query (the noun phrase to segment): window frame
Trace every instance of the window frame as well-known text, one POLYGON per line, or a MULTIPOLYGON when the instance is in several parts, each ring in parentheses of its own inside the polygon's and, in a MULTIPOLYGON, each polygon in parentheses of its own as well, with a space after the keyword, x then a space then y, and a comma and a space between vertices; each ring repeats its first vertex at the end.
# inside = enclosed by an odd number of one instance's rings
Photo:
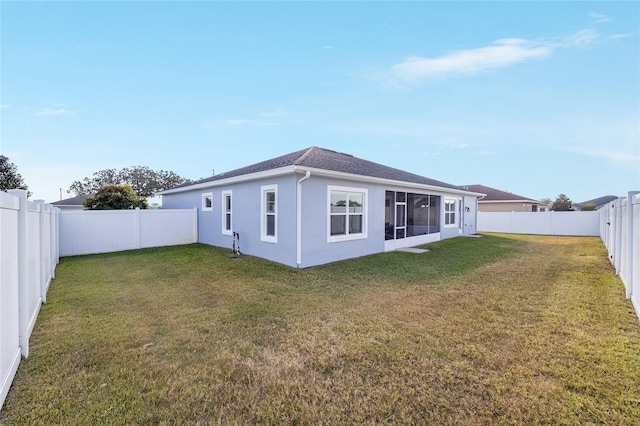
POLYGON ((444 214, 444 228, 450 228, 457 227, 457 204, 460 200, 453 198, 446 198, 445 196, 443 210, 444 214), (447 207, 452 204, 452 209, 448 210, 447 207), (454 220, 450 221, 451 217, 454 220))
POLYGON ((233 235, 233 199, 231 189, 226 191, 222 191, 221 196, 222 200, 221 207, 221 213, 222 218, 221 223, 222 234, 227 235, 233 235), (229 197, 229 211, 227 211, 227 205, 226 198, 229 197), (226 219, 228 214, 229 216, 229 229, 227 229, 227 223, 226 219))
POLYGON ((201 197, 202 197, 201 211, 213 211, 213 204, 214 206, 213 199, 213 195, 212 191, 207 193, 202 193, 201 197), (208 199, 210 203, 210 206, 206 207, 206 200, 208 199))
POLYGON ((260 219, 261 227, 261 241, 272 243, 277 243, 278 229, 278 184, 273 184, 271 185, 267 185, 261 186, 261 192, 260 190, 261 198, 260 219), (270 193, 274 193, 274 209, 273 213, 267 211, 268 205, 266 197, 270 193), (274 235, 268 235, 267 232, 268 228, 267 223, 267 219, 271 214, 274 218, 274 235))
POLYGON ((368 238, 368 189, 364 188, 348 187, 343 186, 327 185, 327 198, 326 202, 327 208, 327 243, 364 239, 368 238), (331 213, 331 196, 332 192, 343 193, 347 193, 347 197, 351 194, 355 194, 362 195, 363 201, 362 213, 349 213, 347 205, 346 213, 331 213), (345 215, 345 234, 335 235, 331 235, 331 218, 334 216, 340 216, 345 215), (352 216, 362 215, 362 232, 358 233, 349 233, 349 217, 352 216))

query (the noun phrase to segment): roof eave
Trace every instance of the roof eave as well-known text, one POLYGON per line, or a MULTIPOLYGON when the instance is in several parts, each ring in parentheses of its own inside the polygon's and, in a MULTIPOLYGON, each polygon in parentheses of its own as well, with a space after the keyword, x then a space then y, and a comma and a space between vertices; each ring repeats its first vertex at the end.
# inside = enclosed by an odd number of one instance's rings
POLYGON ((167 195, 191 191, 200 189, 204 189, 244 182, 293 173, 296 166, 286 166, 279 168, 232 177, 229 178, 199 183, 187 186, 164 190, 157 193, 156 195, 167 195))
POLYGON ((518 203, 541 204, 543 204, 538 201, 532 200, 487 200, 485 199, 480 202, 488 204, 491 203, 518 203))
POLYGON ((435 185, 429 185, 397 180, 388 179, 335 171, 302 166, 297 166, 295 170, 304 172, 309 171, 314 175, 318 175, 336 178, 342 178, 354 181, 373 183, 428 190, 433 190, 451 193, 459 195, 464 195, 480 197, 486 194, 472 192, 460 189, 449 188, 435 185))
POLYGON ((415 183, 348 173, 329 170, 297 165, 291 165, 280 168, 217 180, 166 190, 157 193, 157 195, 170 195, 197 190, 201 190, 238 183, 291 174, 297 172, 303 172, 310 171, 313 175, 317 175, 350 180, 355 181, 397 186, 450 193, 458 195, 463 195, 481 197, 486 194, 459 189, 449 188, 441 186, 415 183))

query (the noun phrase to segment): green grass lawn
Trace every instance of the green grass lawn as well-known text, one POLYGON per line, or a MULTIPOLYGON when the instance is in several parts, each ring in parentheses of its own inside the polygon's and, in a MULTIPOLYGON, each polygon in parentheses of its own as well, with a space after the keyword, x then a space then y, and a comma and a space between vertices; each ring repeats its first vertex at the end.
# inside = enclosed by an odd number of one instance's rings
POLYGON ((231 258, 229 250, 200 245, 151 249, 62 259, 31 338, 30 356, 21 365, 0 416, 2 424, 440 424, 638 424, 640 417, 640 324, 598 238, 486 235, 482 238, 458 238, 428 245, 428 254, 390 252, 299 271, 253 257, 231 258))

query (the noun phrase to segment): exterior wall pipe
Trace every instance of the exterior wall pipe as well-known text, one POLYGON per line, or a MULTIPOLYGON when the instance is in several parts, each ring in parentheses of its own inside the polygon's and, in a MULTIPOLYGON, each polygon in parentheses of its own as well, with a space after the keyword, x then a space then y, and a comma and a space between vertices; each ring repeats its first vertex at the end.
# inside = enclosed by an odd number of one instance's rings
POLYGON ((302 184, 305 180, 309 179, 311 175, 311 171, 307 170, 304 176, 297 181, 297 195, 296 218, 297 227, 296 232, 296 263, 298 269, 302 262, 302 198, 302 184))

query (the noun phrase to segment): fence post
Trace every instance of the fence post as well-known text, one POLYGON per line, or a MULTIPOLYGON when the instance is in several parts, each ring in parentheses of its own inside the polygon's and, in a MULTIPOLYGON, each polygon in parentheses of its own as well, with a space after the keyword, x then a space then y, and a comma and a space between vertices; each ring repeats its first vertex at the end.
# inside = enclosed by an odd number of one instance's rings
POLYGON ((135 242, 136 246, 135 247, 136 249, 140 249, 142 245, 141 244, 141 215, 140 208, 136 206, 135 211, 134 221, 135 235, 135 242))
POLYGON ((634 196, 640 192, 640 191, 629 191, 627 198, 627 224, 626 255, 627 253, 626 259, 622 260, 626 263, 626 269, 628 273, 626 278, 628 282, 627 294, 627 298, 631 298, 635 294, 634 287, 636 284, 633 278, 634 272, 633 268, 634 256, 633 249, 634 243, 633 239, 634 233, 634 223, 633 206, 634 196))
POLYGON ((54 247, 55 251, 55 262, 56 266, 59 263, 60 259, 60 210, 59 208, 55 208, 55 243, 54 247))
POLYGON ((19 198, 18 223, 18 281, 19 341, 22 357, 27 358, 29 351, 29 321, 27 285, 27 190, 13 189, 7 192, 19 198))
POLYGON ((616 216, 616 209, 617 199, 610 202, 610 208, 608 217, 610 222, 608 232, 609 232, 608 239, 609 243, 608 247, 610 258, 611 264, 615 266, 615 262, 614 257, 615 253, 615 238, 616 216))
POLYGON ((193 220, 193 242, 195 242, 195 243, 199 242, 198 229, 198 208, 193 208, 194 219, 193 220))
POLYGON ((613 255, 613 262, 615 269, 616 276, 620 274, 620 256, 622 243, 621 241, 622 229, 621 222, 622 208, 621 203, 622 197, 615 200, 615 207, 614 211, 615 219, 615 224, 613 240, 614 240, 613 255))
POLYGON ((50 245, 48 248, 50 251, 50 270, 49 272, 52 279, 56 278, 55 277, 55 269, 58 262, 57 257, 57 250, 56 248, 58 244, 57 231, 57 208, 50 205, 50 214, 49 218, 50 222, 50 245))
POLYGON ((40 295, 42 303, 46 303, 46 292, 48 279, 45 258, 46 260, 46 251, 48 249, 43 242, 45 239, 45 233, 46 229, 45 222, 45 204, 44 200, 34 200, 34 202, 38 204, 39 210, 38 214, 39 220, 39 242, 40 272, 40 295))

